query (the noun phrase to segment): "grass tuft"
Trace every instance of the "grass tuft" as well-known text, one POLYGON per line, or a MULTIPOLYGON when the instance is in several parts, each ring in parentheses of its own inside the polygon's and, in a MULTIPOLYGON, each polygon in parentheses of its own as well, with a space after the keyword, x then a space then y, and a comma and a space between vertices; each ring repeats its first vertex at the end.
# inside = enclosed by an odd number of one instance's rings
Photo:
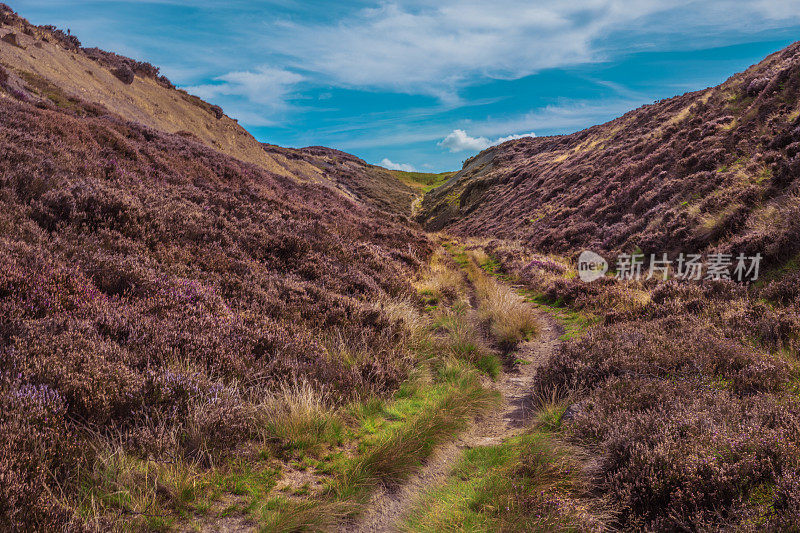
POLYGON ((322 444, 336 444, 342 441, 343 433, 343 425, 341 420, 325 402, 322 393, 308 382, 296 381, 283 384, 278 392, 264 402, 259 409, 259 427, 262 427, 262 440, 267 444, 277 445, 280 452, 290 452, 294 450, 307 450, 315 448, 322 444))
POLYGON ((588 489, 589 485, 576 457, 576 451, 560 443, 550 433, 537 431, 513 439, 499 446, 477 447, 466 451, 463 460, 454 470, 446 484, 429 492, 420 500, 404 522, 403 529, 407 531, 581 531, 599 530, 604 517, 597 502, 591 500, 588 489))
POLYGON ((521 341, 535 337, 539 333, 540 327, 535 311, 516 291, 507 285, 499 282, 483 270, 484 265, 493 265, 492 261, 483 250, 472 250, 467 255, 470 261, 466 263, 466 268, 469 278, 475 289, 478 301, 478 311, 481 318, 488 322, 492 335, 503 349, 510 352, 521 341))

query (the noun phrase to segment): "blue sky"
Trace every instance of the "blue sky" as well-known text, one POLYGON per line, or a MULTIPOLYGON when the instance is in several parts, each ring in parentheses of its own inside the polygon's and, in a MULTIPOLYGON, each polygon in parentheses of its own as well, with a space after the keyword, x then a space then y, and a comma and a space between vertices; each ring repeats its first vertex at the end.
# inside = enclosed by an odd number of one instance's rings
POLYGON ((714 85, 800 37, 800 0, 705 1, 660 1, 578 0, 543 2, 394 1, 390 2, 146 0, 134 1, 103 1, 4 0, 31 22, 70 28, 84 43, 154 63, 176 84, 224 108, 261 141, 287 146, 325 145, 351 152, 373 163, 426 171, 459 169, 462 161, 490 144, 513 136, 569 133, 613 118, 645 103, 714 85))

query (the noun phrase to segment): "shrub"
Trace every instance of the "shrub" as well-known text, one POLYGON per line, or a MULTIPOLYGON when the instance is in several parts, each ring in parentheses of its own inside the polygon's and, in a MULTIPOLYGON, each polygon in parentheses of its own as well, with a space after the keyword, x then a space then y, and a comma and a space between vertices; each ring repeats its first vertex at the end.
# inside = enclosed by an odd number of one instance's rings
POLYGON ((22 523, 38 530, 52 524, 68 524, 71 518, 69 510, 48 494, 47 488, 52 482, 51 475, 61 476, 81 462, 80 442, 71 433, 66 414, 66 402, 57 391, 45 385, 23 384, 10 380, 5 373, 2 378, 2 393, 0 399, 0 477, 0 525, 9 530, 17 529, 22 523))
POLYGON ((765 297, 781 305, 789 305, 800 302, 800 272, 796 272, 779 278, 768 283, 762 291, 765 297))
POLYGON ((224 112, 222 108, 220 106, 216 105, 212 105, 210 108, 215 118, 220 119, 224 116, 224 112))
POLYGON ((79 50, 81 47, 81 42, 76 36, 66 32, 51 25, 38 26, 43 30, 47 31, 49 35, 62 45, 65 48, 69 50, 79 50))
POLYGON ((796 476, 800 451, 795 411, 784 411, 769 394, 740 400, 727 391, 699 391, 686 383, 648 380, 642 377, 609 380, 590 394, 568 429, 571 438, 600 447, 603 456, 601 485, 621 513, 621 521, 629 529, 666 530, 685 528, 700 530, 719 527, 737 529, 749 523, 759 494, 767 487, 766 502, 769 512, 757 517, 757 524, 768 529, 791 523, 790 509, 797 493, 777 495, 771 487, 787 487, 796 476))
POLYGON ((748 84, 747 89, 747 94, 750 96, 756 96, 760 93, 766 88, 770 81, 770 79, 765 77, 759 77, 754 79, 748 84))
POLYGON ((650 322, 640 321, 593 329, 576 342, 565 345, 542 370, 539 385, 544 390, 554 387, 564 387, 574 390, 590 389, 613 377, 628 376, 636 377, 647 376, 663 379, 704 379, 710 381, 721 379, 729 382, 732 390, 740 394, 750 394, 760 392, 773 392, 781 389, 790 377, 787 364, 781 360, 722 336, 720 331, 709 325, 697 325, 690 319, 671 318, 650 322), (680 335, 672 335, 672 331, 680 331, 680 335))
POLYGON ((122 65, 112 70, 112 74, 125 84, 129 85, 133 83, 135 76, 133 71, 128 65, 122 65))

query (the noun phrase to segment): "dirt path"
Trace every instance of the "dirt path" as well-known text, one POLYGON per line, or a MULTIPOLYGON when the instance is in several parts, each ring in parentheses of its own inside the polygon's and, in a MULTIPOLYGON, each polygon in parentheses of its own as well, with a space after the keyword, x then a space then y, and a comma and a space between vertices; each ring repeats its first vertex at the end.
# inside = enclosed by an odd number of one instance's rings
POLYGON ((544 311, 537 311, 542 328, 540 337, 522 344, 515 353, 516 358, 528 363, 517 365, 517 371, 505 373, 493 386, 502 396, 503 400, 500 405, 476 422, 455 441, 440 448, 426 462, 422 470, 400 486, 379 491, 373 496, 367 510, 356 522, 343 530, 351 533, 384 532, 398 531, 397 524, 422 494, 435 486, 443 484, 465 449, 499 444, 508 438, 520 433, 534 406, 530 393, 537 370, 557 349, 563 329, 551 315, 544 311))

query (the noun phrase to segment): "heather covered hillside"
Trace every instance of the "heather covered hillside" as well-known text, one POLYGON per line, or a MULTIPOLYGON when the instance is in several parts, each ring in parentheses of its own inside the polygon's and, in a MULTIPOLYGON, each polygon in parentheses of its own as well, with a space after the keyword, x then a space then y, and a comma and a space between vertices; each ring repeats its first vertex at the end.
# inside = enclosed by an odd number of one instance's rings
POLYGON ((566 252, 584 248, 610 252, 641 249, 644 254, 715 249, 764 254, 770 264, 781 264, 800 252, 798 186, 800 171, 800 44, 796 43, 714 88, 687 94, 636 109, 613 121, 569 135, 515 140, 489 149, 466 161, 463 169, 441 187, 426 195, 419 218, 431 230, 443 229, 463 235, 479 235, 517 239, 541 251, 566 252))
MULTIPOLYGON (((420 194, 385 168, 369 164, 357 157, 342 151, 319 146, 295 149, 266 144, 264 148, 268 153, 280 155, 288 160, 306 163, 314 170, 299 175, 305 179, 322 181, 330 183, 348 197, 379 208, 396 215, 408 216, 413 203, 420 194)), ((302 172, 298 167, 292 171, 296 173, 302 172)))
POLYGON ((394 341, 403 333, 373 302, 410 295, 409 280, 431 249, 425 237, 403 220, 394 221, 323 186, 299 183, 213 151, 200 143, 97 112, 94 107, 76 102, 74 112, 63 112, 8 99, 0 101, 0 314, 1 380, 0 522, 40 526, 72 519, 62 500, 45 496, 44 486, 73 498, 79 470, 86 467, 91 431, 118 438, 125 448, 143 454, 178 453, 197 460, 227 452, 252 436, 245 396, 286 383, 306 383, 326 389, 327 401, 342 401, 391 389, 404 377, 406 355, 394 341), (341 338, 381 357, 347 361, 330 355, 341 338))
MULTIPOLYGON (((327 143, 355 148, 364 159, 323 145, 293 149, 259 141, 216 106, 177 88, 152 64, 83 45, 69 30, 31 24, 0 3, 0 531, 229 531, 300 532, 451 531, 800 531, 800 41, 715 87, 656 102, 572 135, 535 137, 529 120, 548 128, 547 91, 563 90, 565 103, 589 90, 594 103, 626 88, 614 81, 653 59, 692 70, 688 52, 671 53, 666 38, 694 39, 696 3, 651 12, 620 10, 616 2, 489 6, 459 3, 319 6, 300 3, 75 2, 25 7, 32 21, 50 11, 64 24, 83 14, 112 24, 91 36, 101 42, 124 25, 129 44, 166 36, 177 68, 199 93, 226 105, 270 142, 327 143), (646 27, 665 15, 689 25, 648 39, 646 27), (432 149, 460 161, 459 152, 477 153, 456 172, 442 172, 432 149), (532 106, 522 121, 506 120, 514 106, 532 106), (600 56, 607 80, 588 80, 600 56), (599 54, 629 44, 642 53, 599 54)), ((746 65, 772 44, 752 41, 780 24, 770 10, 753 32, 724 27, 750 43, 704 52, 706 59, 747 52, 746 65)), ((637 78, 627 86, 653 90, 637 78)))

